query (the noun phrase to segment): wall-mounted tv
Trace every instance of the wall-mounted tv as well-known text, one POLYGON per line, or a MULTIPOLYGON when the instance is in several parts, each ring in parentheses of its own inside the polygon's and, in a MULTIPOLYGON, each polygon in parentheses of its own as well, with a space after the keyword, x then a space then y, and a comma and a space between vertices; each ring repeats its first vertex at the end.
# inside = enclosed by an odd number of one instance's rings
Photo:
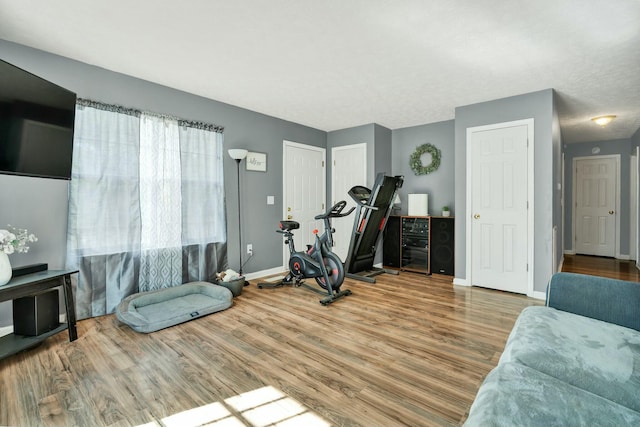
POLYGON ((71 179, 71 171, 76 94, 68 90, 6 62, 0 59, 0 173, 63 179, 71 179))

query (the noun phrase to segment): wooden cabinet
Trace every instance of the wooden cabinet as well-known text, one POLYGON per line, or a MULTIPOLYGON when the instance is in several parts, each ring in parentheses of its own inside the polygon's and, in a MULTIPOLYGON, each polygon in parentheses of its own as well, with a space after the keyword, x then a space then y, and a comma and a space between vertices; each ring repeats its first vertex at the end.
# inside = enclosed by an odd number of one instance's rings
POLYGON ((413 216, 390 216, 385 229, 383 245, 383 263, 385 267, 426 274, 435 273, 453 275, 453 217, 413 216), (436 269, 432 270, 435 264, 436 269))
POLYGON ((429 255, 430 245, 429 241, 430 217, 411 217, 405 216, 400 219, 401 224, 400 229, 401 234, 400 238, 401 244, 401 270, 430 274, 430 259, 429 255))

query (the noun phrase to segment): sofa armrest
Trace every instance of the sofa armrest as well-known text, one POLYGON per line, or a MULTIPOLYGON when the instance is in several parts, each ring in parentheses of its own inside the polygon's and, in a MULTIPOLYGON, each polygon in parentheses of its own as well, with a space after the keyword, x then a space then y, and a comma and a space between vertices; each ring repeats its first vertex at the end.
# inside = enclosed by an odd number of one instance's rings
POLYGON ((604 321, 640 331, 640 283, 619 280, 595 276, 571 273, 557 273, 552 276, 547 288, 546 305, 556 309, 604 321))

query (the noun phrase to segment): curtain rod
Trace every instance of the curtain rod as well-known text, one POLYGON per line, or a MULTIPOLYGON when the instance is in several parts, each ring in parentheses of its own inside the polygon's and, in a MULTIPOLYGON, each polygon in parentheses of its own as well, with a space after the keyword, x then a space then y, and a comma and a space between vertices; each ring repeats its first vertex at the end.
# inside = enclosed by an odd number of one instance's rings
POLYGON ((170 115, 157 113, 155 112, 143 111, 133 108, 126 107, 114 104, 110 104, 83 98, 77 98, 76 104, 81 107, 87 107, 139 117, 143 114, 164 119, 174 120, 177 121, 179 126, 187 127, 214 132, 219 133, 223 133, 225 127, 200 121, 189 120, 170 115))

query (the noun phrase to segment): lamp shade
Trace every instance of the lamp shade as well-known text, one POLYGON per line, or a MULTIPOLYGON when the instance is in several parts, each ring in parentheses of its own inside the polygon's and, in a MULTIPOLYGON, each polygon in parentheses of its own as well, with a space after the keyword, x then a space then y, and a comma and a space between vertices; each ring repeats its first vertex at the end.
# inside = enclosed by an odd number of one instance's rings
POLYGON ((247 156, 248 150, 244 149, 229 149, 228 152, 231 158, 235 160, 241 160, 245 158, 247 156))

